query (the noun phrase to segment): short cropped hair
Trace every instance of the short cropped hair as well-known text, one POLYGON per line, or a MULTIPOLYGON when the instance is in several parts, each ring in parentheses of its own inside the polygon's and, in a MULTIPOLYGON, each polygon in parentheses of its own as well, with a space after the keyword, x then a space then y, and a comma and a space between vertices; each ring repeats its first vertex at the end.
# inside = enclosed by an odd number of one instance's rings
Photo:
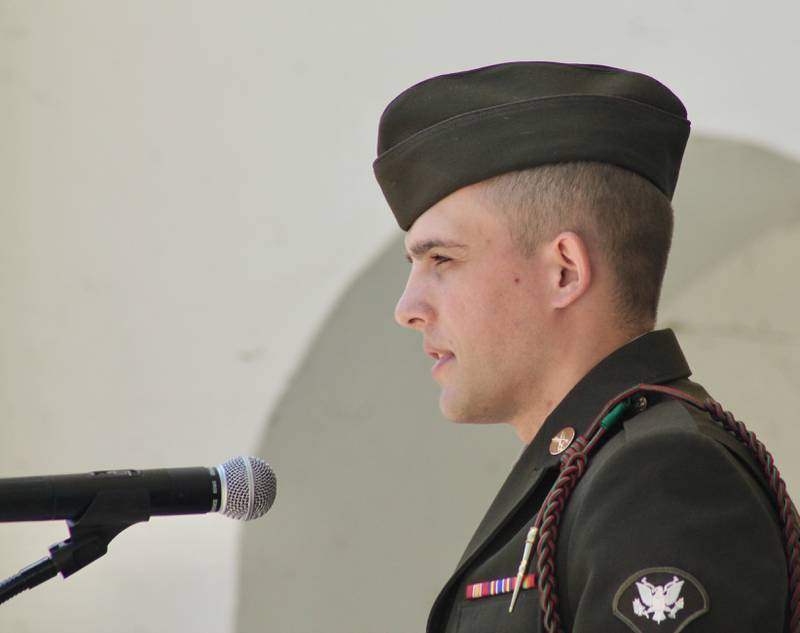
POLYGON ((507 215, 513 241, 523 254, 532 255, 539 245, 564 231, 573 231, 585 241, 591 253, 597 253, 604 257, 615 278, 615 304, 624 325, 636 328, 653 329, 673 231, 673 210, 669 199, 649 181, 635 173, 609 164, 597 162, 569 162, 547 165, 508 173, 483 181, 481 187, 490 202, 507 215))

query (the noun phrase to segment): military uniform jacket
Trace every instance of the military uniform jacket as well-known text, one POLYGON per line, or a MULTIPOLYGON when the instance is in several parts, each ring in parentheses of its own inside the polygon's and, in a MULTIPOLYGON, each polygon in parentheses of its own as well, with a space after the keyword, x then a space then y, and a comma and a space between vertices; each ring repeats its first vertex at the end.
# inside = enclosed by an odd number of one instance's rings
MULTIPOLYGON (((591 459, 562 516, 556 554, 560 617, 567 633, 701 633, 780 633, 784 630, 787 605, 787 568, 779 522, 764 481, 748 451, 703 413, 693 411, 672 398, 649 398, 645 410, 625 420, 591 459)), ((537 586, 522 589, 512 614, 508 612, 512 594, 494 581, 516 577, 529 527, 557 475, 560 458, 549 453, 551 439, 567 426, 582 434, 607 402, 623 390, 641 383, 668 384, 703 398, 703 388, 687 379, 691 373, 672 330, 647 333, 619 349, 592 369, 554 410, 517 461, 467 547, 455 571, 435 601, 428 619, 428 633, 533 633, 543 631, 537 586)), ((528 572, 535 572, 535 551, 528 572)))

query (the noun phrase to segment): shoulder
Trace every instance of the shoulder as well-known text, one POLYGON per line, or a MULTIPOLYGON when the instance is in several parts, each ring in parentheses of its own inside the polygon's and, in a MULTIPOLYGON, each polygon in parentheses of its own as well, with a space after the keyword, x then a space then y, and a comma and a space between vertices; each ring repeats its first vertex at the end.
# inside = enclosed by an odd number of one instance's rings
MULTIPOLYGON (((708 485, 715 481, 725 483, 726 487, 742 487, 752 492, 753 500, 769 501, 769 493, 766 478, 759 467, 755 456, 742 444, 706 414, 672 398, 665 397, 657 401, 640 413, 624 421, 620 428, 592 458, 581 487, 587 489, 612 471, 622 470, 630 475, 641 472, 642 475, 673 472, 673 477, 684 480, 691 478, 702 479, 701 485, 708 485)), ((628 481, 635 484, 637 477, 627 477, 628 481)), ((642 486, 651 483, 646 480, 638 480, 642 486)))
POLYGON ((603 504, 630 503, 637 498, 655 505, 668 504, 669 517, 677 519, 694 506, 711 502, 714 508, 734 503, 767 517, 777 528, 777 520, 764 477, 761 473, 755 459, 746 448, 703 413, 689 408, 677 400, 666 397, 644 411, 625 421, 616 433, 589 461, 584 477, 576 488, 571 502, 578 513, 585 505, 602 499, 603 504))
MULTIPOLYGON (((687 577, 697 578, 718 608, 723 605, 733 613, 754 592, 769 586, 772 603, 754 606, 754 613, 777 622, 785 596, 787 578, 781 533, 776 514, 768 494, 747 463, 748 455, 716 433, 713 423, 704 415, 694 413, 678 402, 667 398, 628 420, 588 463, 586 472, 568 502, 558 543, 558 564, 564 598, 577 619, 586 618, 598 625, 603 619, 593 620, 597 613, 607 613, 615 591, 642 570, 661 568, 683 570, 687 577)), ((736 630, 734 621, 716 612, 704 619, 721 627, 707 630, 736 630)))
POLYGON ((707 427, 713 424, 705 414, 690 408, 676 399, 664 396, 654 402, 651 400, 645 410, 625 420, 618 431, 598 454, 599 463, 609 460, 614 453, 621 450, 634 450, 650 446, 677 441, 696 442, 701 445, 705 445, 707 427))

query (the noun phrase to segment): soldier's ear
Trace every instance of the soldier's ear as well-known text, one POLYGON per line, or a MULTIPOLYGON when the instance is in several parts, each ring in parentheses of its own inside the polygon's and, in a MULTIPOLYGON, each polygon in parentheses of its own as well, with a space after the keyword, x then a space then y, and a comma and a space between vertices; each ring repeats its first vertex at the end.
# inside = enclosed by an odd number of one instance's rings
POLYGON ((551 305, 555 308, 561 309, 566 308, 586 293, 592 283, 592 268, 587 247, 583 239, 576 233, 569 231, 559 234, 547 245, 550 274, 551 305))

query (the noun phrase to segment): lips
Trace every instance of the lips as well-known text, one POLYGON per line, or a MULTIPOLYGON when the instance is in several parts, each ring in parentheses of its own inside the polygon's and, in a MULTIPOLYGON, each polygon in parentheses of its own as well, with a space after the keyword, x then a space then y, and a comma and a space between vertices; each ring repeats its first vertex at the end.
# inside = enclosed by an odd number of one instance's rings
POLYGON ((456 357, 451 353, 447 353, 440 356, 437 361, 432 368, 432 372, 436 372, 438 369, 451 360, 456 357))
POLYGON ((425 352, 436 361, 431 371, 434 373, 441 367, 456 357, 451 351, 425 346, 425 352))
POLYGON ((424 349, 425 353, 432 357, 435 360, 439 360, 443 357, 448 356, 453 356, 453 353, 448 350, 436 348, 426 345, 425 344, 424 349))

